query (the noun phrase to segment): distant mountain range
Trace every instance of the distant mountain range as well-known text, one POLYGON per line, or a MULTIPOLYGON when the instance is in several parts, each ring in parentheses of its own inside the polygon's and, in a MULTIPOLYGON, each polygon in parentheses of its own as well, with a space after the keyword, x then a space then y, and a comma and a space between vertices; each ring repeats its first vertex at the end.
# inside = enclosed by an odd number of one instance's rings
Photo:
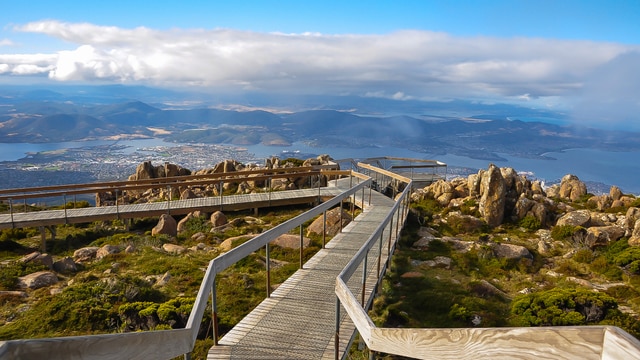
MULTIPOLYGON (((57 142, 120 136, 133 136, 164 137, 170 141, 186 143, 212 143, 284 145, 297 141, 307 141, 326 147, 394 146, 434 154, 451 154, 486 160, 500 159, 499 153, 528 157, 540 157, 543 153, 573 148, 593 148, 614 151, 640 150, 640 133, 609 131, 531 121, 509 120, 520 118, 562 117, 562 115, 508 105, 484 105, 460 101, 449 103, 404 102, 400 105, 389 100, 353 98, 350 109, 346 98, 316 99, 331 104, 332 109, 305 110, 301 102, 296 103, 301 111, 275 112, 260 110, 244 111, 224 110, 202 102, 206 95, 138 87, 111 86, 88 89, 65 87, 63 92, 22 87, 0 87, 0 142, 10 143, 27 142, 57 142), (385 103, 389 104, 385 115, 376 115, 385 103), (398 115, 402 104, 410 115, 398 115), (189 99, 196 99, 196 105, 187 106, 189 99), (150 99, 144 103, 135 98, 150 99)), ((268 108, 269 98, 255 98, 248 108, 268 108)), ((273 100, 271 107, 283 109, 283 102, 273 100)))

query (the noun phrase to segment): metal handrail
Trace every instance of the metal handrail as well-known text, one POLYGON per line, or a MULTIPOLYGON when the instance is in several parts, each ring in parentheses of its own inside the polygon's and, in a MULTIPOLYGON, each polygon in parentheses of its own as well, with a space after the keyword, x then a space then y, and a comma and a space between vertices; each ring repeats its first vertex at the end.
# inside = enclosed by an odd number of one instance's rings
MULTIPOLYGON (((212 318, 215 322, 217 315, 215 292, 215 278, 217 274, 264 246, 282 234, 286 233, 318 215, 323 214, 329 209, 360 191, 364 192, 365 188, 370 188, 371 178, 355 172, 348 172, 351 179, 357 179, 355 185, 350 180, 350 188, 342 193, 302 214, 265 232, 210 261, 185 328, 169 330, 116 334, 108 334, 35 339, 0 341, 0 359, 33 359, 37 358, 58 359, 79 359, 96 360, 120 358, 133 359, 169 359, 192 352, 207 305, 209 296, 212 295, 212 318)), ((217 342, 217 328, 213 340, 217 342)))
MULTIPOLYGON (((335 359, 339 358, 338 346, 340 310, 342 306, 354 324, 361 338, 372 352, 378 352, 421 359, 470 359, 485 358, 508 359, 515 358, 537 360, 541 358, 584 359, 611 359, 615 360, 640 359, 640 341, 618 327, 608 326, 540 327, 534 328, 471 328, 435 329, 377 328, 366 311, 371 305, 373 296, 366 301, 362 298, 360 302, 347 285, 348 280, 362 263, 366 272, 366 259, 369 251, 376 243, 388 226, 393 227, 392 221, 394 214, 406 214, 401 206, 410 196, 411 183, 409 182, 389 214, 336 278, 336 344, 335 359)), ((378 287, 388 265, 388 261, 377 274, 378 287)), ((388 251, 389 256, 394 253, 392 249, 388 251)))

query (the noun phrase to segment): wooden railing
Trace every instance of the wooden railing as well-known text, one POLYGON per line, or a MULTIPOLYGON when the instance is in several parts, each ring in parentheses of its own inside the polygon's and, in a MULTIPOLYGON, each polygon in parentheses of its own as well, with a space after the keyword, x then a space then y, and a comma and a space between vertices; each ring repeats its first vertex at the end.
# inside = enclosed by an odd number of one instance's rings
MULTIPOLYGON (((370 351, 422 359, 462 360, 481 359, 613 359, 617 360, 640 359, 640 341, 618 327, 610 326, 548 327, 522 328, 462 328, 440 329, 377 328, 367 313, 373 300, 373 296, 367 300, 357 298, 346 284, 362 263, 366 272, 366 261, 368 252, 377 244, 381 246, 383 233, 389 227, 388 233, 392 232, 394 216, 404 222, 411 186, 410 180, 397 177, 398 181, 408 181, 404 190, 397 198, 394 208, 347 265, 336 279, 337 319, 342 305, 356 327, 358 332, 370 351)), ((378 284, 382 279, 389 263, 387 262, 378 272, 378 284)), ((366 166, 361 166, 388 176, 394 176, 389 172, 379 170, 366 166)), ((336 320, 336 344, 339 334, 339 324, 336 320)), ((395 242, 389 245, 391 255, 395 247, 395 242)), ((340 352, 336 349, 336 360, 340 352)))
MULTIPOLYGON (((327 171, 326 175, 349 176, 351 185, 348 190, 302 214, 265 232, 212 260, 208 266, 185 329, 114 334, 94 335, 6 341, 0 343, 0 359, 66 359, 82 359, 91 360, 114 359, 170 359, 180 355, 190 353, 193 349, 210 297, 212 306, 212 318, 214 326, 214 341, 217 342, 218 335, 217 324, 216 275, 261 248, 266 247, 267 278, 269 278, 269 242, 293 229, 300 227, 302 235, 302 227, 305 222, 321 214, 326 217, 326 211, 350 198, 355 202, 355 194, 360 191, 365 200, 365 189, 370 189, 371 179, 364 175, 349 171, 327 171)), ((267 284, 266 297, 270 296, 270 285, 267 284)))

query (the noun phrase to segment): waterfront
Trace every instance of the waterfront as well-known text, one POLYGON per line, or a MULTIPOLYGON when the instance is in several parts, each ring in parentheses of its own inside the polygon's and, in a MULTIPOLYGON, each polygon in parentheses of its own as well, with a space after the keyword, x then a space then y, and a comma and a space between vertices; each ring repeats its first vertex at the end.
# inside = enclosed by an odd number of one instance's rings
MULTIPOLYGON (((0 168, 30 171, 42 169, 91 172, 96 173, 95 180, 104 180, 127 177, 141 161, 163 162, 168 161, 193 170, 209 167, 225 159, 232 158, 242 162, 254 162, 263 163, 265 158, 272 156, 288 157, 298 154, 303 157, 328 154, 335 159, 353 158, 362 159, 370 157, 389 156, 439 160, 446 163, 452 168, 486 169, 491 162, 448 154, 442 155, 422 153, 400 148, 387 147, 339 148, 314 147, 298 142, 289 147, 257 145, 242 146, 226 145, 180 144, 165 142, 161 138, 111 141, 104 140, 76 142, 37 144, 19 143, 14 144, 0 143, 0 168), (58 154, 61 149, 73 149, 65 154, 58 154)), ((578 176, 581 180, 618 186, 625 192, 640 194, 640 152, 614 152, 591 149, 573 149, 562 152, 545 154, 549 159, 521 158, 505 154, 498 154, 507 161, 493 161, 497 166, 513 168, 549 183, 556 182, 563 176, 570 173, 578 176)), ((14 186, 3 179, 0 184, 4 188, 14 186)))

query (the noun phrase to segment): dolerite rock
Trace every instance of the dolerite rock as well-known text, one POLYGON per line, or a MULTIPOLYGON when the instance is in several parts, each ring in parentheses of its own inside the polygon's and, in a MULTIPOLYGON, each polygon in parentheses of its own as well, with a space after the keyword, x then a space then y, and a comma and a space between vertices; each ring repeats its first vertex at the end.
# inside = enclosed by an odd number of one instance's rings
POLYGON ((171 236, 177 236, 177 224, 174 218, 167 214, 162 214, 156 226, 152 230, 152 235, 156 235, 163 234, 171 236))
POLYGON ((186 216, 178 222, 176 227, 178 233, 182 233, 186 228, 186 224, 189 220, 203 216, 201 215, 203 214, 199 211, 193 211, 195 212, 191 212, 186 216))
MULTIPOLYGON (((338 207, 327 211, 326 217, 326 235, 333 236, 339 233, 341 227, 340 223, 342 218, 342 226, 343 228, 347 225, 352 221, 351 215, 346 211, 338 207)), ((322 234, 323 230, 323 216, 319 216, 308 226, 307 231, 307 236, 310 236, 312 234, 322 234)))
POLYGON ((225 214, 220 211, 216 211, 211 215, 210 220, 214 228, 217 227, 225 225, 229 222, 225 214))
POLYGON ((561 198, 569 199, 574 202, 587 193, 587 189, 585 184, 576 176, 571 174, 567 174, 562 178, 558 195, 561 198))
POLYGON ((613 201, 619 200, 622 198, 623 194, 621 190, 616 186, 611 186, 610 190, 609 195, 613 201))
POLYGON ((565 214, 558 219, 556 226, 568 225, 577 226, 587 226, 591 218, 591 214, 589 210, 576 210, 565 214))
POLYGON ((178 255, 183 253, 187 251, 188 250, 184 247, 179 245, 167 243, 163 244, 162 249, 168 253, 178 255))
POLYGON ((33 252, 21 258, 19 261, 23 263, 30 263, 44 265, 49 269, 53 269, 53 260, 50 254, 43 254, 39 252, 33 252))
POLYGON ((114 254, 121 252, 121 248, 119 246, 106 244, 108 245, 106 245, 102 246, 96 253, 96 259, 99 260, 109 255, 114 254))
POLYGON ((58 281, 58 277, 53 272, 49 271, 42 271, 19 277, 19 286, 22 288, 38 289, 56 284, 58 281))
MULTIPOLYGON (((300 236, 291 234, 283 234, 271 242, 271 244, 279 246, 283 248, 298 249, 300 248, 300 236)), ((307 247, 311 244, 311 239, 307 237, 303 237, 302 243, 303 247, 307 247)))
POLYGON ((632 231, 637 220, 640 219, 640 208, 636 207, 630 207, 627 211, 625 215, 625 227, 630 231, 632 231))
POLYGON ((480 187, 481 196, 479 206, 479 211, 489 226, 494 227, 498 226, 503 223, 504 218, 506 189, 505 182, 501 174, 500 169, 493 164, 491 164, 486 172, 482 176, 480 187))
POLYGON ((628 241, 629 245, 634 246, 640 246, 640 219, 636 220, 631 236, 628 241))
POLYGON ((78 271, 78 267, 76 263, 74 262, 73 258, 67 256, 62 259, 57 261, 53 263, 53 268, 56 272, 61 273, 73 273, 78 271))
POLYGON ((510 259, 520 259, 524 258, 531 259, 534 258, 527 248, 523 246, 511 244, 496 244, 492 246, 492 248, 495 256, 499 258, 510 259))
POLYGON ((587 238, 588 246, 592 247, 599 246, 604 246, 608 245, 612 242, 616 241, 625 235, 625 231, 622 227, 613 225, 614 226, 607 226, 589 227, 587 230, 587 238))
POLYGON ((454 189, 449 182, 443 180, 439 180, 434 183, 430 184, 426 189, 428 196, 434 199, 442 206, 448 206, 454 196, 454 189))
POLYGON ((73 258, 76 262, 84 262, 93 260, 96 256, 97 250, 98 252, 99 247, 85 247, 74 251, 73 258))

